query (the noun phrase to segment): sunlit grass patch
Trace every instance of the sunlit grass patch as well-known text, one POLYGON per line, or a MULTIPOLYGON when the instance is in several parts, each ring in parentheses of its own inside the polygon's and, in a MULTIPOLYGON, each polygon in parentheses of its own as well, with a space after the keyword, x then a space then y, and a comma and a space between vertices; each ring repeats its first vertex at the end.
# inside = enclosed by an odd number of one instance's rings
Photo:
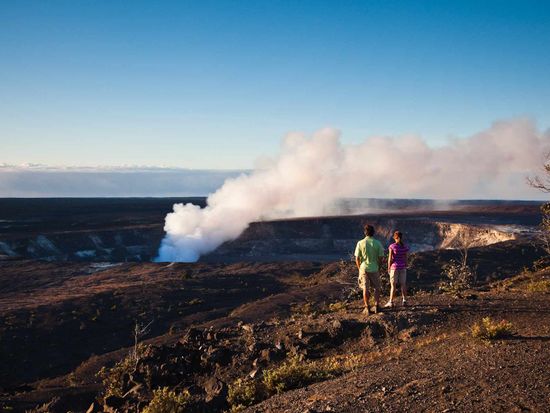
POLYGON ((341 312, 346 310, 347 309, 347 305, 346 302, 340 301, 338 302, 330 303, 328 306, 328 310, 331 312, 341 312))
POLYGON ((539 280, 533 280, 529 283, 528 283, 526 287, 527 291, 532 292, 538 293, 543 292, 550 292, 550 280, 548 279, 543 279, 539 280))
POLYGON ((334 377, 340 370, 340 364, 331 359, 316 361, 302 361, 297 357, 292 357, 281 365, 275 368, 266 370, 263 376, 263 383, 269 393, 280 393, 288 390, 302 387, 308 384, 328 379, 334 377))
MULTIPOLYGON (((229 386, 228 402, 231 406, 231 412, 238 412, 249 406, 256 404, 274 395, 290 390, 298 388, 317 382, 326 380, 335 377, 340 374, 351 369, 351 365, 346 365, 343 359, 327 358, 320 360, 300 360, 297 356, 293 356, 280 365, 276 367, 265 370, 260 380, 255 380, 250 378, 238 379, 229 386)), ((355 358, 352 363, 355 364, 355 358)))
POLYGON ((513 329, 513 325, 509 322, 505 320, 502 320, 498 322, 494 321, 491 317, 484 317, 481 321, 474 324, 471 329, 471 333, 474 338, 478 338, 486 340, 490 340, 504 338, 512 336, 514 334, 513 329))
POLYGON ((179 393, 166 387, 153 390, 153 397, 149 404, 143 409, 142 413, 184 413, 187 406, 190 400, 190 394, 187 390, 179 393))

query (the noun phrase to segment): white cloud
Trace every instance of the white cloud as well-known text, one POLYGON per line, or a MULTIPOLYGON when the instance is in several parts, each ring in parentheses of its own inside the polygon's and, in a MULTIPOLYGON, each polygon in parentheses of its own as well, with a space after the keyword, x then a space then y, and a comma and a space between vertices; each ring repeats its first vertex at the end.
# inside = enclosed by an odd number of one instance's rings
POLYGON ((32 164, 18 165, 0 164, 0 197, 106 197, 179 196, 196 196, 207 195, 220 187, 227 178, 239 176, 244 171, 204 170, 195 170, 149 166, 91 167, 62 167, 32 164))

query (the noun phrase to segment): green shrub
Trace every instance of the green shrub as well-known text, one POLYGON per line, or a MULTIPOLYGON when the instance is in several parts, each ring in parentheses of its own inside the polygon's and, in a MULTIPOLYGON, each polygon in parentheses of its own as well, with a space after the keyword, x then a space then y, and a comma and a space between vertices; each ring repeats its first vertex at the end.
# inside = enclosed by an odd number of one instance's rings
POLYGON ((178 394, 174 390, 170 390, 167 386, 153 391, 153 397, 149 404, 143 409, 142 413, 183 413, 190 401, 190 394, 186 390, 178 394))
POLYGON ((342 301, 338 302, 330 303, 328 306, 328 310, 331 312, 338 312, 345 311, 346 309, 346 303, 342 301))
POLYGON ((485 317, 479 322, 475 323, 472 327, 471 332, 473 337, 488 340, 503 338, 509 337, 513 335, 513 327, 511 323, 502 319, 499 323, 490 318, 492 317, 485 317))
POLYGON ((300 360, 296 355, 279 366, 274 368, 265 370, 260 381, 249 379, 239 379, 229 386, 229 390, 228 401, 231 406, 231 412, 234 413, 238 412, 249 406, 256 404, 274 395, 293 389, 299 388, 309 384, 329 379, 334 377, 349 367, 333 358, 315 361, 300 360))
POLYGON ((228 394, 228 402, 232 407, 230 412, 237 412, 247 407, 258 403, 267 397, 261 384, 251 379, 237 379, 233 384, 229 385, 228 394))
POLYGON ((532 280, 527 286, 527 290, 531 292, 550 292, 550 280, 532 280))
POLYGON ((297 315, 311 315, 315 313, 316 312, 314 306, 311 302, 306 302, 306 303, 294 305, 291 306, 291 313, 297 315))
POLYGON ((301 361, 296 356, 289 359, 279 366, 275 368, 263 371, 263 383, 268 393, 272 394, 279 393, 292 389, 299 388, 312 383, 325 380, 333 377, 339 372, 340 368, 337 364, 330 361, 301 361))
POLYGON ((471 288, 475 280, 476 276, 475 271, 468 265, 452 259, 450 262, 443 266, 443 274, 445 278, 439 285, 440 290, 445 292, 456 293, 471 288))
POLYGON ((97 375, 102 381, 104 388, 104 397, 112 396, 122 397, 125 393, 124 384, 124 375, 132 373, 136 370, 137 363, 144 353, 146 346, 140 343, 128 356, 116 363, 113 367, 108 369, 103 366, 97 375))

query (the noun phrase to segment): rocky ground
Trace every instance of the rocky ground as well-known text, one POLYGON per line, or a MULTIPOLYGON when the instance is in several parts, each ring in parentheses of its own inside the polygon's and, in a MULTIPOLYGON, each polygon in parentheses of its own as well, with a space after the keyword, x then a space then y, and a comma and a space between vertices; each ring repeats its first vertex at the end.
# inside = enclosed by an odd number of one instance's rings
MULTIPOLYGON (((387 339, 377 343, 369 351, 356 347, 354 351, 365 351, 372 356, 359 361, 352 371, 339 377, 275 396, 244 411, 249 412, 372 412, 395 411, 436 412, 539 412, 550 411, 550 371, 547 365, 550 337, 550 302, 548 293, 527 293, 520 291, 493 290, 474 294, 462 299, 429 296, 415 297, 413 308, 395 310, 413 326, 410 334, 406 327, 397 331, 387 339), (486 316, 512 322, 514 335, 503 339, 486 341, 471 337, 471 328, 475 322, 486 316), (419 313, 435 315, 419 333, 416 318, 419 313)), ((384 321, 393 315, 383 314, 372 317, 384 321)))
POLYGON ((409 306, 391 309, 369 317, 364 316, 355 288, 353 264, 345 262, 328 263, 148 264, 139 263, 114 265, 51 263, 23 260, 0 261, 0 294, 1 406, 4 411, 97 412, 152 411, 151 400, 175 403, 171 411, 219 412, 228 410, 258 412, 455 411, 549 411, 550 373, 546 366, 550 353, 550 272, 543 259, 534 270, 532 263, 544 254, 531 244, 516 245, 510 242, 472 250, 470 255, 480 274, 478 287, 456 294, 437 292, 442 265, 457 253, 445 251, 417 254, 410 276, 413 293, 409 306), (472 325, 487 316, 498 322, 503 319, 511 322, 510 334, 501 339, 487 340, 471 337, 472 325), (144 327, 152 321, 148 328, 133 337, 134 326, 144 327), (155 390, 165 388, 163 398, 155 390))

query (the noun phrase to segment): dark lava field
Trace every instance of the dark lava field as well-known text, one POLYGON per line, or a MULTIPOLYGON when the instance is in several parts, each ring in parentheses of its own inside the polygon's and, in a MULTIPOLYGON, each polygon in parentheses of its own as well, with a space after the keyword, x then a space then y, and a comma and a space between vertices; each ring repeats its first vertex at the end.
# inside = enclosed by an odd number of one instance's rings
MULTIPOLYGON (((204 198, 187 199, 0 199, 0 410, 8 412, 362 412, 403 411, 441 412, 502 411, 533 412, 550 411, 550 374, 546 364, 550 356, 550 260, 537 235, 540 202, 463 201, 444 208, 435 208, 427 201, 369 201, 375 213, 255 222, 236 240, 226 243, 196 263, 152 263, 163 235, 163 220, 174 202, 193 202, 204 206, 204 198), (379 239, 387 245, 393 229, 401 229, 413 251, 408 274, 411 296, 407 307, 399 306, 368 317, 363 314, 351 254, 366 222, 374 224, 379 239), (459 257, 465 245, 468 250, 468 264, 475 270, 476 280, 467 288, 455 291, 441 290, 446 264, 459 257), (472 337, 472 326, 486 317, 510 323, 510 333, 501 339, 485 340, 472 337)), ((384 301, 388 295, 387 274, 382 274, 384 301)))

